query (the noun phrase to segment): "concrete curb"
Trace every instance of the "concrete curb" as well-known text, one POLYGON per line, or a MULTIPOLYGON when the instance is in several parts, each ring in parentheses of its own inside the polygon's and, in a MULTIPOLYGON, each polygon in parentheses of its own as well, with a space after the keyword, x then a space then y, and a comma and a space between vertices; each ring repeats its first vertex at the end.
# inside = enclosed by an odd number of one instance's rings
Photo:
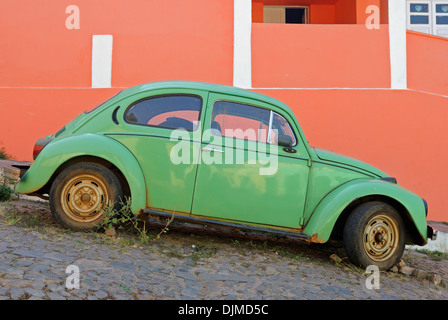
POLYGON ((444 253, 448 253, 448 224, 442 222, 434 221, 428 221, 428 225, 434 228, 437 232, 437 240, 428 240, 428 243, 424 246, 417 246, 413 245, 406 246, 407 249, 416 250, 421 250, 436 251, 444 253))

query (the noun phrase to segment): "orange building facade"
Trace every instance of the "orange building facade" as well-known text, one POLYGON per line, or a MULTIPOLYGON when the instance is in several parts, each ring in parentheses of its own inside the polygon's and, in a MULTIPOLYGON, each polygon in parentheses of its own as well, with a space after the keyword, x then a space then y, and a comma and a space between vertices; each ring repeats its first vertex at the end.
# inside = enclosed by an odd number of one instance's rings
MULTIPOLYGON (((34 142, 39 138, 53 133, 78 114, 93 107, 124 88, 146 82, 164 80, 194 80, 238 86, 270 95, 288 104, 295 113, 311 145, 333 150, 365 161, 396 177, 400 184, 424 197, 429 203, 429 220, 448 221, 445 195, 448 190, 448 167, 445 163, 448 158, 448 131, 445 124, 448 114, 448 38, 406 29, 411 11, 410 2, 419 5, 418 1, 402 0, 272 0, 135 0, 131 2, 122 0, 24 1, 4 0, 0 4, 0 147, 19 160, 31 160, 34 142)), ((435 12, 445 1, 431 0, 434 4, 435 12)))

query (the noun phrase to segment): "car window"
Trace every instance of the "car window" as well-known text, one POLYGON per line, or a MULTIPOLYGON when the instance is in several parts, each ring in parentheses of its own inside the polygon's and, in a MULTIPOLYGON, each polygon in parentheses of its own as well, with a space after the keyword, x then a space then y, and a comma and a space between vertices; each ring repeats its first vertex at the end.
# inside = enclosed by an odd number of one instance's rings
POLYGON ((173 129, 185 129, 189 131, 194 131, 197 127, 199 122, 202 100, 200 97, 191 95, 174 95, 170 96, 161 96, 153 97, 138 101, 129 107, 125 114, 125 121, 131 124, 143 125, 173 129))
POLYGON ((225 101, 218 101, 214 103, 211 121, 211 130, 214 135, 260 142, 267 142, 267 133, 269 126, 270 112, 269 110, 253 106, 237 103, 225 101))
POLYGON ((294 143, 291 145, 295 146, 297 141, 295 137, 295 135, 290 125, 286 119, 285 119, 280 115, 274 112, 273 114, 271 128, 272 128, 271 132, 270 136, 269 134, 270 139, 269 143, 277 144, 278 142, 278 136, 281 135, 289 136, 292 139, 290 140, 294 143))

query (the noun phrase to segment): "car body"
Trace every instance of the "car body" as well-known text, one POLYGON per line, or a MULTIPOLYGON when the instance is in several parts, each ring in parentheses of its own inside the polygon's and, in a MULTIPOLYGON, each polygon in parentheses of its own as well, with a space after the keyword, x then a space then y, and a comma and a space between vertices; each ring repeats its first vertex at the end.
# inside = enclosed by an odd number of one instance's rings
POLYGON ((116 202, 123 197, 130 197, 133 214, 145 212, 160 217, 174 216, 180 220, 292 235, 310 242, 323 243, 334 238, 343 240, 350 259, 361 266, 375 264, 384 269, 390 268, 402 255, 405 243, 424 245, 434 232, 426 224, 427 204, 422 198, 397 184, 396 180, 378 169, 361 161, 329 151, 309 146, 294 114, 288 106, 273 98, 251 91, 223 85, 183 81, 165 81, 144 84, 123 90, 93 110, 82 113, 56 133, 38 141, 35 147, 35 161, 16 186, 18 193, 48 195, 52 211, 58 221, 67 227, 77 229, 91 229, 100 222, 105 203, 116 202))

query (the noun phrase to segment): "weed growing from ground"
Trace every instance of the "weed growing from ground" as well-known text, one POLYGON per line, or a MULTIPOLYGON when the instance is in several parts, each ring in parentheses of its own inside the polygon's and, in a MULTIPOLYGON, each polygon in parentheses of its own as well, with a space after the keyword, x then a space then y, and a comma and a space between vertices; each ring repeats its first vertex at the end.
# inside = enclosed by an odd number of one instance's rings
POLYGON ((444 253, 439 251, 431 251, 424 249, 417 249, 416 251, 421 253, 426 254, 433 260, 437 261, 441 261, 447 259, 448 259, 448 253, 444 253))
POLYGON ((104 218, 98 226, 98 230, 115 230, 116 226, 119 229, 127 229, 137 233, 140 241, 148 245, 152 245, 157 240, 164 234, 168 232, 168 227, 174 218, 174 214, 162 229, 156 236, 148 234, 148 232, 145 221, 138 216, 134 215, 131 209, 131 202, 129 198, 124 202, 120 202, 120 209, 116 210, 114 205, 107 205, 103 210, 104 218))
POLYGON ((193 265, 196 265, 199 260, 201 260, 209 258, 215 255, 217 250, 217 248, 213 246, 214 247, 210 247, 205 245, 193 245, 192 248, 193 248, 193 252, 191 256, 192 262, 193 260, 193 265))
POLYGON ((8 186, 4 185, 0 185, 0 201, 7 201, 9 200, 12 193, 14 193, 14 190, 8 186))

